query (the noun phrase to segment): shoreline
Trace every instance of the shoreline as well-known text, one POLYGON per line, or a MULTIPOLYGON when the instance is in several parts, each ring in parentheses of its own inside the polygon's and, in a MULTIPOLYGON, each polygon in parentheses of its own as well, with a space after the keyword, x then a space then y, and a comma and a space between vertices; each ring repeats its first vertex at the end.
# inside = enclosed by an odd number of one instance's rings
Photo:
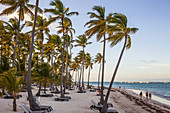
MULTIPOLYGON (((164 104, 170 107, 170 101, 166 99, 156 95, 152 94, 152 96, 151 101, 156 102, 160 102, 158 103, 164 104)), ((143 94, 143 99, 147 100, 146 99, 146 98, 145 94, 147 92, 143 90, 132 89, 125 89, 128 90, 132 91, 138 95, 140 92, 141 90, 143 94)))
MULTIPOLYGON (((155 101, 159 103, 164 104, 170 107, 170 100, 167 99, 160 96, 156 95, 152 93, 152 101, 155 101)), ((130 89, 126 88, 125 90, 129 90, 133 92, 138 95, 140 92, 141 90, 143 94, 144 99, 145 97, 146 99, 145 93, 147 92, 145 90, 137 89, 130 89)), ((97 85, 91 84, 90 85, 96 86, 94 87, 99 87, 97 85)), ((107 89, 109 88, 107 86, 103 86, 107 89)), ((119 87, 115 88, 118 89, 118 88, 119 87)), ((111 87, 114 88, 116 87, 111 87)), ((123 89, 125 88, 120 88, 123 89)), ((169 83, 169 82, 168 81, 168 83, 169 83)))
POLYGON ((156 113, 154 112, 163 113, 169 113, 170 111, 170 106, 166 105, 156 101, 151 101, 141 100, 137 94, 130 90, 122 89, 112 88, 112 90, 114 90, 120 93, 121 94, 113 94, 114 93, 113 91, 111 96, 110 98, 112 98, 113 102, 116 102, 113 104, 117 104, 117 105, 119 109, 117 110, 121 111, 122 107, 125 108, 121 113, 128 113, 126 112, 135 113, 156 113), (139 111, 132 111, 136 109, 139 111), (144 110, 146 111, 141 111, 144 110), (137 106, 139 107, 136 107, 137 106))

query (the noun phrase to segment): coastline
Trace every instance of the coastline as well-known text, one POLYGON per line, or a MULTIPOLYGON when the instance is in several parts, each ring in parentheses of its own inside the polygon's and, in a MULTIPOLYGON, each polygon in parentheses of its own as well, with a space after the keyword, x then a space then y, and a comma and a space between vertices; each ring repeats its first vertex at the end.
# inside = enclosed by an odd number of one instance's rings
MULTIPOLYGON (((170 108, 170 101, 166 99, 160 97, 153 94, 152 93, 152 97, 151 101, 156 102, 158 102, 162 104, 168 105, 170 108)), ((126 89, 132 91, 138 95, 140 92, 141 90, 143 93, 143 99, 147 100, 146 99, 146 96, 145 95, 146 91, 142 90, 130 89, 126 89)))

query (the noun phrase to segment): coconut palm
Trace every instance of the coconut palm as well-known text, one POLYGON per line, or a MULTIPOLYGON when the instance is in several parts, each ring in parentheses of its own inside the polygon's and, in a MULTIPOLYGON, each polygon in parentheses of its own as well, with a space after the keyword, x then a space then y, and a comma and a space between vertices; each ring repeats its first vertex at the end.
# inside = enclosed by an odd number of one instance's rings
POLYGON ((83 54, 82 59, 83 57, 82 62, 82 74, 81 72, 82 76, 82 87, 84 87, 84 61, 85 57, 84 53, 85 55, 84 48, 88 45, 92 43, 93 42, 88 42, 88 40, 85 35, 80 35, 76 38, 79 38, 74 41, 78 44, 75 45, 75 48, 77 46, 81 46, 83 49, 82 53, 83 51, 82 56, 83 54))
MULTIPOLYGON (((61 26, 58 26, 58 28, 61 28, 61 29, 58 30, 58 33, 62 33, 64 30, 66 34, 65 36, 66 38, 66 48, 67 52, 66 57, 66 78, 64 92, 65 94, 65 90, 67 87, 68 72, 68 66, 69 68, 68 59, 68 48, 70 44, 71 41, 69 40, 72 40, 73 36, 73 33, 75 33, 75 31, 72 27, 72 23, 70 19, 68 18, 67 17, 64 21, 64 26, 65 30, 62 29, 62 28, 62 24, 60 21, 61 26), (70 33, 70 37, 69 35, 70 33)), ((70 79, 70 76, 69 77, 70 79)))
MULTIPOLYGON (((54 60, 54 55, 56 55, 56 58, 58 53, 54 50, 58 49, 57 50, 60 48, 61 44, 61 37, 60 39, 59 35, 54 35, 56 34, 52 35, 51 36, 48 40, 47 45, 48 49, 45 51, 51 51, 52 56, 51 57, 52 74, 53 77, 54 73, 54 61, 53 58, 54 60)), ((54 82, 57 91, 58 91, 56 81, 56 76, 54 76, 54 79, 55 83, 54 82)))
POLYGON ((10 70, 1 74, 0 79, 0 86, 4 86, 5 88, 8 92, 8 93, 12 94, 13 98, 13 111, 17 111, 17 107, 16 100, 18 95, 23 89, 22 90, 21 85, 23 82, 23 76, 19 77, 16 77, 16 71, 17 73, 16 68, 14 73, 13 74, 12 70, 10 70))
POLYGON ((103 104, 104 102, 103 94, 103 90, 104 74, 104 69, 105 53, 105 43, 106 35, 107 23, 110 18, 111 18, 111 13, 109 16, 105 17, 105 7, 98 6, 94 6, 93 9, 93 10, 97 12, 98 13, 93 12, 89 12, 86 14, 89 14, 91 19, 93 20, 91 20, 84 25, 87 26, 87 24, 89 29, 85 32, 88 37, 89 38, 90 38, 94 35, 96 34, 97 41, 100 41, 103 36, 103 54, 102 67, 102 71, 101 86, 102 87, 101 90, 101 96, 100 103, 103 104))
POLYGON ((32 91, 31 88, 31 68, 32 54, 33 52, 34 38, 35 29, 37 17, 37 12, 38 8, 39 0, 36 0, 35 14, 33 27, 32 30, 33 28, 32 33, 32 39, 30 47, 30 50, 28 62, 28 68, 27 83, 28 97, 29 99, 30 109, 34 111, 35 110, 39 110, 40 108, 40 107, 35 101, 33 97, 32 91))
POLYGON ((124 39, 125 40, 124 43, 123 47, 116 66, 110 83, 109 88, 107 92, 106 99, 105 97, 104 105, 102 109, 101 113, 107 113, 107 103, 111 89, 113 83, 119 66, 120 62, 124 52, 125 48, 128 49, 130 49, 131 45, 131 39, 130 34, 135 34, 138 30, 138 28, 131 28, 127 26, 127 18, 124 14, 118 13, 114 13, 114 17, 111 19, 110 23, 117 24, 115 25, 110 25, 108 29, 109 37, 107 38, 111 44, 110 43, 111 47, 112 47, 118 43, 122 40, 124 39))
MULTIPOLYGON (((19 16, 18 27, 16 40, 15 45, 15 47, 13 61, 12 68, 13 68, 15 63, 16 51, 18 43, 19 34, 20 28, 20 21, 23 21, 24 19, 24 14, 31 14, 29 15, 33 16, 33 14, 31 10, 29 9, 32 9, 36 6, 29 4, 29 1, 31 0, 1 0, 0 3, 1 4, 8 6, 9 6, 8 8, 4 9, 0 15, 8 15, 13 13, 17 10, 19 12, 19 16)), ((39 11, 42 12, 42 11, 39 7, 39 11)))
MULTIPOLYGON (((60 19, 62 24, 62 29, 65 30, 64 21, 65 20, 67 20, 68 16, 71 16, 76 14, 77 16, 78 14, 78 12, 69 12, 69 8, 65 8, 63 4, 60 0, 54 0, 52 1, 51 1, 50 5, 56 7, 53 9, 45 9, 45 12, 48 12, 54 14, 55 16, 50 18, 51 23, 52 22, 56 22, 55 21, 60 19)), ((63 33, 63 46, 62 61, 62 70, 60 78, 60 84, 61 88, 60 86, 61 93, 61 97, 64 97, 64 95, 62 91, 63 90, 62 87, 62 81, 63 75, 64 69, 63 71, 64 67, 64 57, 65 41, 65 37, 64 39, 65 35, 65 32, 64 32, 63 33)))
POLYGON ((95 56, 94 62, 100 64, 98 78, 98 89, 100 89, 99 85, 100 79, 100 75, 101 67, 103 56, 99 53, 97 53, 96 58, 95 56))
MULTIPOLYGON (((16 42, 18 34, 18 26, 20 30, 19 37, 18 38, 22 37, 20 36, 23 35, 21 32, 25 26, 25 23, 19 26, 18 25, 19 21, 15 16, 14 18, 10 18, 8 22, 5 22, 4 20, 5 28, 6 29, 8 34, 9 34, 7 38, 9 41, 14 42, 12 41, 16 42), (12 39, 13 38, 15 39, 12 39)), ((19 67, 18 65, 19 70, 19 74, 21 74, 20 67, 20 53, 19 55, 20 51, 19 50, 21 49, 18 48, 18 59, 19 57, 18 63, 19 67)), ((15 47, 14 49, 14 56, 15 54, 15 47)), ((17 42, 18 44, 18 41, 17 42)))
POLYGON ((93 67, 92 68, 93 64, 93 60, 94 61, 89 53, 87 53, 85 59, 85 67, 86 69, 89 68, 88 77, 88 87, 89 87, 90 73, 90 72, 93 67))

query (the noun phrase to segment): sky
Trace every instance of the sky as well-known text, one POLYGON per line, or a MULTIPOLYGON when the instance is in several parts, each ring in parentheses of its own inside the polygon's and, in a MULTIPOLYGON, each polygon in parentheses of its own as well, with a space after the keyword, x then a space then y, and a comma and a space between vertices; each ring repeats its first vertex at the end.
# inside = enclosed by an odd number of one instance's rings
MULTIPOLYGON (((118 71, 116 76, 115 81, 161 81, 170 82, 170 20, 170 12, 169 14, 170 8, 170 0, 61 0, 65 7, 69 7, 71 11, 75 11, 79 12, 79 16, 72 16, 71 19, 73 23, 73 27, 76 31, 73 38, 75 39, 78 36, 83 34, 88 29, 83 25, 90 20, 89 15, 86 13, 93 11, 92 9, 95 5, 105 7, 106 13, 106 17, 110 13, 116 13, 114 12, 122 13, 126 15, 128 19, 128 27, 136 27, 140 30, 135 34, 131 35, 132 41, 132 45, 130 49, 125 51, 118 71)), ((110 81, 114 71, 114 69, 120 54, 120 52, 123 46, 123 42, 122 42, 111 48, 109 43, 106 44, 106 52, 105 77, 104 81, 110 81)), ((89 40, 93 43, 85 48, 85 51, 91 54, 94 58, 97 53, 102 53, 102 43, 96 41, 96 37, 94 36, 89 40)), ((91 72, 91 76, 90 81, 97 81, 98 74, 99 68, 99 64, 94 64, 91 72)), ((51 0, 40 0, 39 5, 42 9, 47 8, 53 8, 49 4, 51 0)), ((55 34, 56 32, 57 22, 50 25, 51 33, 55 34)), ((73 48, 73 56, 74 58, 81 49, 81 47, 73 48)), ((17 13, 13 13, 15 14, 11 15, 0 17, 0 19, 7 20, 11 17, 17 16, 17 13)), ((88 70, 85 70, 85 79, 87 82, 87 75, 88 70)), ((0 12, 6 7, 1 5, 0 6, 0 12)), ((50 14, 46 13, 44 17, 48 18, 50 14)), ((35 0, 30 0, 30 3, 35 4, 35 0)), ((30 19, 27 15, 25 19, 30 19)))

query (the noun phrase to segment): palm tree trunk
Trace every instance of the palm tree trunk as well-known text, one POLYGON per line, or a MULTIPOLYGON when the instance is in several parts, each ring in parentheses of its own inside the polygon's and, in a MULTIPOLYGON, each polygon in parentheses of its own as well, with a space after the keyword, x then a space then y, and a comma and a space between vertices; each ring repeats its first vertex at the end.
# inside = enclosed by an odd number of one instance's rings
POLYGON ((104 103, 101 113, 107 113, 107 103, 110 93, 114 80, 119 66, 120 62, 124 52, 126 45, 127 40, 127 36, 126 34, 125 39, 124 45, 119 58, 114 72, 112 77, 111 82, 108 89, 106 97, 104 103))
POLYGON ((103 106, 104 102, 103 92, 103 88, 104 76, 104 69, 105 55, 105 44, 106 46, 105 41, 106 43, 105 38, 105 33, 104 35, 103 48, 103 54, 102 67, 102 72, 101 85, 101 97, 100 102, 103 106))
POLYGON ((17 35, 15 45, 14 54, 12 67, 13 69, 15 64, 16 50, 18 45, 18 41, 20 29, 20 25, 21 17, 21 8, 23 7, 20 6, 19 18, 18 25, 17 35))
POLYGON ((65 90, 69 87, 67 87, 67 83, 68 79, 67 81, 68 77, 68 35, 67 38, 67 42, 66 47, 67 51, 66 58, 66 78, 65 83, 64 92, 65 94, 65 90))
MULTIPOLYGON (((69 90, 71 87, 71 74, 69 74, 69 90)), ((70 55, 71 59, 70 57, 72 63, 72 59, 71 48, 71 43, 70 45, 69 44, 70 51, 70 55)), ((72 77, 74 75, 74 71, 73 70, 73 74, 72 77)), ((70 67, 70 70, 69 71, 72 69, 70 67)), ((71 42, 70 40, 70 44, 71 42)), ((70 64, 68 65, 70 66, 70 64)))
MULTIPOLYGON (((43 40, 44 42, 43 32, 41 37, 42 41, 42 45, 41 54, 42 52, 41 61, 41 75, 42 73, 42 65, 44 60, 43 59, 44 55, 43 54, 43 40)), ((41 90, 42 82, 40 82, 39 87, 39 89, 36 95, 36 96, 40 96, 41 90)), ((42 31, 41 30, 41 32, 42 32, 42 31)), ((40 79, 41 79, 41 78, 40 77, 40 79)))
POLYGON ((81 71, 82 70, 80 66, 79 78, 79 90, 81 91, 82 90, 81 87, 81 74, 82 76, 81 71))
POLYGON ((64 97, 63 91, 62 86, 63 88, 62 83, 63 76, 64 66, 64 54, 65 44, 64 31, 64 25, 63 20, 64 22, 64 17, 60 20, 62 20, 63 34, 63 45, 62 58, 62 70, 60 78, 60 85, 61 97, 64 97))
POLYGON ((47 80, 45 80, 44 87, 44 94, 46 94, 46 86, 47 80))
POLYGON ((101 65, 102 61, 100 64, 98 77, 98 90, 100 90, 100 86, 99 85, 100 81, 100 77, 101 65))
POLYGON ((35 15, 34 19, 34 23, 32 33, 32 40, 30 49, 30 53, 28 63, 28 68, 27 83, 28 97, 29 99, 30 109, 34 111, 36 110, 40 110, 40 107, 39 106, 35 101, 33 97, 32 91, 31 88, 31 67, 32 55, 33 51, 34 37, 36 23, 37 17, 37 12, 39 0, 36 0, 35 15))
POLYGON ((39 87, 39 89, 36 95, 36 96, 40 96, 41 90, 42 82, 40 82, 39 87))
POLYGON ((82 86, 84 89, 84 56, 85 58, 84 53, 84 46, 83 49, 83 56, 82 69, 82 86))
POLYGON ((19 67, 18 66, 19 70, 19 75, 21 75, 20 64, 20 46, 18 44, 18 58, 19 56, 18 61, 18 65, 19 67))
POLYGON ((16 98, 17 97, 13 97, 13 111, 17 111, 16 98))
POLYGON ((88 78, 88 86, 89 88, 89 84, 90 74, 90 67, 89 65, 89 69, 88 78))

